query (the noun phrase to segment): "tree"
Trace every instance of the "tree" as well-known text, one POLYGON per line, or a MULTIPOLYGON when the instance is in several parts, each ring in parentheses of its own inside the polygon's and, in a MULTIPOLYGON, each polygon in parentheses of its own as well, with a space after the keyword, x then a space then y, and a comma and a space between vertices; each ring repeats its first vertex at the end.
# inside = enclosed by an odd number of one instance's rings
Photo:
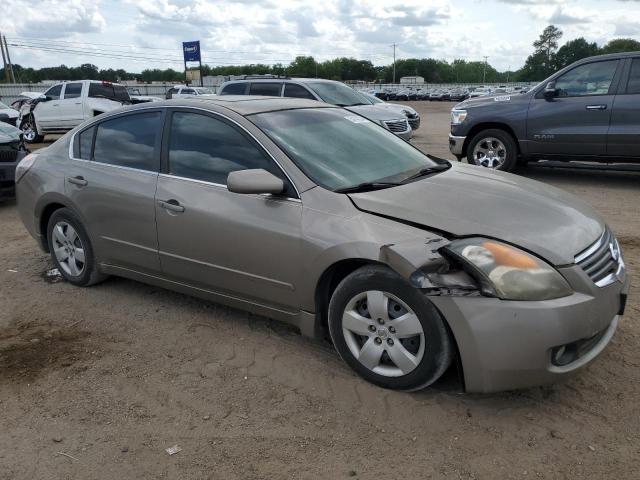
POLYGON ((518 79, 522 80, 533 81, 541 80, 545 78, 555 71, 555 57, 558 46, 558 41, 562 36, 563 32, 553 25, 549 25, 544 30, 538 39, 533 44, 535 50, 533 54, 528 57, 522 70, 519 72, 518 79))
POLYGON ((555 56, 555 68, 559 70, 572 63, 581 59, 598 54, 599 50, 597 45, 595 42, 589 43, 582 37, 569 41, 558 50, 555 56))
POLYGON ((605 54, 612 53, 616 53, 636 51, 640 51, 640 42, 632 39, 617 39, 609 41, 601 50, 601 53, 605 54))

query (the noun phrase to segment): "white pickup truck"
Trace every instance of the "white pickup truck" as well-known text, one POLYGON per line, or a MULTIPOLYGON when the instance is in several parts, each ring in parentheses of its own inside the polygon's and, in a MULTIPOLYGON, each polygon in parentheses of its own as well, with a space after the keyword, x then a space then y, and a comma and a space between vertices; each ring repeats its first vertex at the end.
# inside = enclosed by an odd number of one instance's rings
POLYGON ((115 109, 132 102, 125 86, 114 83, 91 80, 82 80, 59 83, 51 87, 42 94, 22 106, 17 124, 22 131, 24 140, 28 143, 37 143, 42 141, 45 134, 54 134, 65 133, 90 118, 115 109))

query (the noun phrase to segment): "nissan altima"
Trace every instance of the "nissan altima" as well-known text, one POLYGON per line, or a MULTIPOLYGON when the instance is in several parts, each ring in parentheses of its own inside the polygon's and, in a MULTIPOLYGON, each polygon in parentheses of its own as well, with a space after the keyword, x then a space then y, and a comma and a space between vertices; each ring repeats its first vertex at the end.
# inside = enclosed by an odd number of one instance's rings
POLYGON ((469 391, 487 392, 556 382, 591 362, 610 342, 624 309, 628 285, 622 253, 613 232, 590 206, 561 190, 516 176, 443 160, 425 154, 380 126, 352 112, 328 104, 299 99, 224 96, 216 99, 180 99, 133 106, 101 115, 76 128, 50 146, 26 157, 16 169, 18 208, 22 221, 68 282, 84 288, 114 274, 208 299, 293 324, 305 335, 330 338, 342 359, 363 378, 383 387, 410 391, 431 385, 455 362, 469 391))

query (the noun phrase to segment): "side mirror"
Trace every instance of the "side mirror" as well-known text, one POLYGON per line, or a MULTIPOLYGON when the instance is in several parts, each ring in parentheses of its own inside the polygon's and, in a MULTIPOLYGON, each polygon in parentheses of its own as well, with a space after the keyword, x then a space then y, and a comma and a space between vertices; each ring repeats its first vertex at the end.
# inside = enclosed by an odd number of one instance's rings
POLYGON ((40 101, 44 101, 45 102, 50 101, 54 99, 53 97, 46 95, 48 96, 42 96, 40 99, 40 101))
POLYGON ((546 99, 551 99, 556 97, 557 96, 557 92, 556 85, 555 81, 552 81, 546 84, 543 94, 546 99))
POLYGON ((248 169, 229 173, 227 180, 227 187, 230 192, 242 194, 278 194, 283 192, 284 188, 284 182, 279 178, 264 169, 248 169))

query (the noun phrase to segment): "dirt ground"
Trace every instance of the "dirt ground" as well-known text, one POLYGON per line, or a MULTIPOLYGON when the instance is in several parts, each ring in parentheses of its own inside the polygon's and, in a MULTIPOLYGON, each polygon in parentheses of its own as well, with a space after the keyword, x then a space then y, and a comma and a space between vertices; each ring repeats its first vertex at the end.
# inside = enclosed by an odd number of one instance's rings
MULTIPOLYGON (((361 381, 342 363, 329 345, 311 342, 281 324, 221 306, 116 277, 92 288, 82 289, 45 277, 52 264, 25 232, 12 201, 0 207, 0 479, 132 479, 136 478, 227 479, 405 478, 506 479, 541 478, 640 479, 640 306, 638 293, 640 261, 640 174, 532 167, 524 175, 561 187, 589 201, 604 215, 620 239, 633 284, 627 311, 609 348, 593 364, 563 385, 490 395, 464 395, 453 371, 429 390, 411 394, 386 391, 361 381), (164 450, 176 444, 183 450, 171 457, 164 450)), ((448 104, 418 103, 414 105, 422 113, 422 126, 413 142, 435 154, 447 156, 448 104)))

